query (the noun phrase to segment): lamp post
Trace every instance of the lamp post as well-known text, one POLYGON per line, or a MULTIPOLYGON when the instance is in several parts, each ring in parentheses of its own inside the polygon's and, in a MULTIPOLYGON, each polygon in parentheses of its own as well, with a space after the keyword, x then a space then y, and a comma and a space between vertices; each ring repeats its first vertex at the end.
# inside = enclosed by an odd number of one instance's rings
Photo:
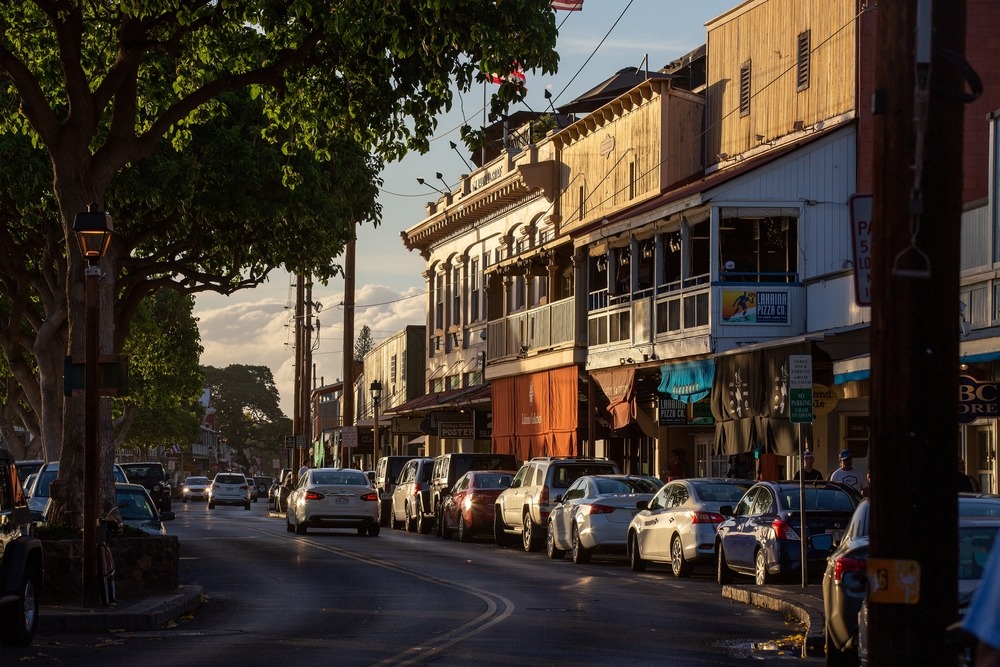
POLYGON ((108 248, 113 230, 112 219, 108 213, 98 211, 98 204, 92 203, 87 212, 81 212, 76 215, 73 228, 79 242, 82 255, 88 263, 86 270, 85 386, 84 500, 83 517, 82 596, 84 606, 94 606, 98 599, 96 563, 97 553, 96 539, 99 507, 100 479, 99 475, 100 455, 98 432, 100 406, 99 367, 99 288, 101 273, 99 262, 108 248))
POLYGON ((373 468, 377 466, 380 455, 379 430, 379 411, 382 386, 380 381, 377 379, 370 384, 370 392, 373 404, 374 417, 373 426, 373 468))

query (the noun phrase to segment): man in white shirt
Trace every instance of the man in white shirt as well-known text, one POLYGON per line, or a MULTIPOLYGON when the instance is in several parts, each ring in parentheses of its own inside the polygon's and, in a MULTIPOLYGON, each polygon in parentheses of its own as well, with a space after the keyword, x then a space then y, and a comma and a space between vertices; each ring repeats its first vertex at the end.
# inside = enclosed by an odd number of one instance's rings
POLYGON ((845 449, 840 452, 840 467, 830 475, 830 481, 838 482, 852 486, 860 493, 862 488, 861 477, 858 471, 852 468, 852 462, 853 458, 850 451, 845 449))

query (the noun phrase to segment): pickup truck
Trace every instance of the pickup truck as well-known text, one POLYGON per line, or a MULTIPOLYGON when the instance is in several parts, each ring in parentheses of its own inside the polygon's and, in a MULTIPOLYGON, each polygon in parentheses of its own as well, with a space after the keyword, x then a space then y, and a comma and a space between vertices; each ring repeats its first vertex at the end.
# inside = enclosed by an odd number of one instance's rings
POLYGON ((43 556, 42 543, 34 534, 34 527, 13 457, 7 450, 0 448, 0 644, 7 646, 24 646, 30 644, 34 637, 38 622, 38 598, 43 582, 43 556))

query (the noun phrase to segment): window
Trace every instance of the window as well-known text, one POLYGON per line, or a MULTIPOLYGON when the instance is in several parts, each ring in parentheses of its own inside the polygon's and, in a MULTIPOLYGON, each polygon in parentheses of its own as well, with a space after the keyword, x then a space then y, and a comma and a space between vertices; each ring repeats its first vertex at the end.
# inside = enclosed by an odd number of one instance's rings
POLYGON ((397 355, 392 355, 390 362, 390 379, 392 383, 396 383, 397 361, 397 355))
POLYGON ((473 259, 470 264, 469 285, 469 322, 477 322, 480 318, 480 284, 479 259, 473 259))
POLYGON ((635 162, 629 162, 629 176, 628 180, 629 186, 629 198, 630 200, 635 198, 636 180, 636 167, 635 162))
POLYGON ((404 382, 407 379, 406 368, 406 349, 402 353, 402 370, 401 377, 404 382))
POLYGON ((443 309, 444 305, 444 277, 442 273, 437 273, 435 281, 435 303, 436 301, 434 329, 442 329, 444 325, 444 313, 443 309))
POLYGON ((741 67, 739 80, 740 84, 739 93, 739 116, 744 116, 749 115, 750 111, 751 91, 751 61, 747 61, 741 67))
POLYGON ((797 220, 794 216, 778 216, 769 217, 724 217, 720 224, 720 249, 722 262, 733 262, 734 268, 726 271, 728 277, 724 279, 748 282, 792 282, 796 279, 798 254, 797 220))
POLYGON ((462 324, 461 309, 461 268, 454 268, 452 272, 452 284, 451 288, 452 300, 452 305, 451 324, 458 325, 462 324))
POLYGON ((578 189, 579 204, 578 215, 579 219, 583 220, 585 213, 585 188, 581 185, 578 189))
POLYGON ((797 59, 796 68, 797 90, 800 91, 807 89, 810 83, 810 45, 811 31, 807 30, 798 35, 797 44, 797 59))

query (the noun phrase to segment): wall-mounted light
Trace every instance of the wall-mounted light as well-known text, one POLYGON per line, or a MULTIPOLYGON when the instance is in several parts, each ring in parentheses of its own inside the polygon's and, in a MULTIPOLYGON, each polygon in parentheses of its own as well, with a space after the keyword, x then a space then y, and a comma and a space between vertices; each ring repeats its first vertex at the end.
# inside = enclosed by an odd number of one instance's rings
POLYGON ((652 258, 654 256, 655 248, 654 243, 650 241, 643 242, 642 253, 643 258, 648 259, 652 258))
POLYGON ((601 256, 603 257, 598 258, 596 263, 596 267, 598 272, 603 272, 607 271, 608 266, 608 262, 606 256, 601 256))
POLYGON ((730 155, 729 154, 724 152, 721 152, 717 154, 717 156, 720 160, 725 161, 730 159, 730 155))
POLYGON ((802 131, 804 127, 804 122, 801 120, 795 120, 793 124, 793 131, 802 131))
POLYGON ((672 252, 679 252, 681 249, 681 243, 679 235, 673 234, 669 238, 669 247, 672 252))

